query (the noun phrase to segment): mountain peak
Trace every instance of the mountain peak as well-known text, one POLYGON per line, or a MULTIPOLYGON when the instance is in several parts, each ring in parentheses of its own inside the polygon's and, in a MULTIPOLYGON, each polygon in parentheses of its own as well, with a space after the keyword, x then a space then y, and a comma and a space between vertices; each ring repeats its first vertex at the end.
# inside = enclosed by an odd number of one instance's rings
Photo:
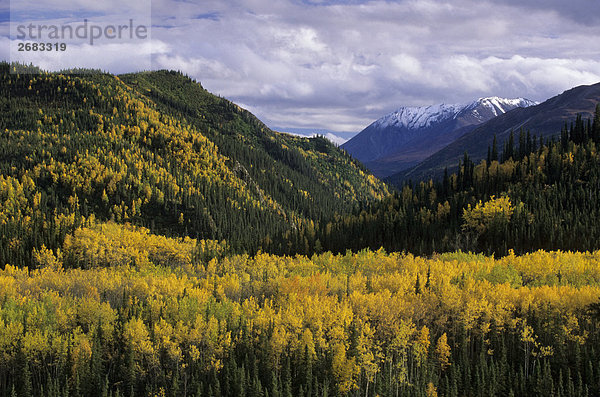
POLYGON ((415 130, 429 127, 436 123, 451 119, 455 119, 467 112, 471 111, 476 118, 487 118, 480 115, 480 111, 484 109, 488 110, 492 113, 494 117, 518 107, 526 107, 536 105, 536 102, 523 98, 510 99, 494 96, 490 97, 484 97, 468 103, 456 104, 446 104, 444 103, 422 107, 401 107, 397 110, 377 120, 373 125, 378 128, 385 128, 392 127, 401 128, 403 127, 410 130, 415 130))
POLYGON ((465 108, 470 110, 480 106, 490 109, 495 116, 506 113, 508 111, 518 107, 522 108, 532 106, 539 104, 540 103, 524 98, 518 98, 511 99, 494 96, 490 97, 479 98, 477 101, 475 101, 470 104, 465 108))
POLYGON ((478 125, 516 108, 529 107, 538 103, 522 98, 508 99, 495 96, 491 96, 460 104, 439 104, 422 107, 403 107, 377 120, 342 146, 346 150, 353 156, 364 163, 376 176, 383 177, 413 166, 438 150, 449 144, 478 125))
POLYGON ((395 111, 381 118, 374 123, 376 127, 380 128, 395 127, 404 127, 410 129, 417 129, 427 127, 436 122, 446 119, 454 118, 459 111, 464 107, 464 105, 454 104, 442 104, 444 103, 422 107, 402 107, 395 111))

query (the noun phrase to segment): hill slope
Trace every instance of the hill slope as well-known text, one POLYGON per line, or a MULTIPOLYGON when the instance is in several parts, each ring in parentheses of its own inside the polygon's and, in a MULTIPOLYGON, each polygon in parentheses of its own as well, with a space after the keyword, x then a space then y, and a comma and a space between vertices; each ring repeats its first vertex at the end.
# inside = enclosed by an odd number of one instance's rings
POLYGON ((492 145, 495 135, 499 142, 507 141, 511 131, 517 132, 521 129, 530 129, 532 134, 545 137, 558 136, 565 123, 574 120, 579 113, 584 118, 593 117, 596 104, 600 101, 600 83, 593 85, 576 87, 546 101, 539 105, 526 108, 519 108, 490 120, 471 131, 437 152, 413 168, 393 176, 388 179, 392 184, 401 184, 403 180, 425 180, 431 178, 440 178, 445 168, 454 168, 466 150, 472 159, 476 161, 486 158, 487 148, 492 145))
POLYGON ((314 222, 352 208, 358 203, 381 199, 387 192, 385 186, 342 151, 323 138, 299 138, 271 131, 252 115, 231 102, 208 93, 197 83, 179 73, 162 71, 121 76, 94 74, 71 76, 59 74, 9 74, 9 64, 2 63, 0 107, 5 110, 0 119, 0 201, 3 232, 0 241, 1 263, 30 264, 31 249, 42 246, 56 248, 72 229, 96 219, 113 219, 118 222, 133 222, 165 234, 229 240, 235 249, 255 251, 272 237, 305 222, 314 222))
MULTIPOLYGON (((542 143, 533 139, 516 139, 512 146, 507 141, 504 146, 512 156, 503 155, 490 162, 484 160, 477 164, 464 155, 457 173, 447 174, 439 181, 430 180, 406 185, 384 200, 342 217, 315 231, 324 249, 339 252, 368 248, 375 249, 382 247, 389 252, 405 251, 421 255, 456 250, 505 255, 512 249, 516 252, 531 252, 539 249, 590 251, 600 249, 600 159, 598 148, 600 141, 600 104, 598 104, 592 119, 575 118, 572 128, 563 131, 559 140, 546 140, 542 143)), ((294 240, 302 241, 301 236, 294 240)))
POLYGON ((472 130, 478 125, 495 117, 518 107, 527 107, 536 103, 523 98, 509 99, 490 97, 477 100, 470 103, 453 105, 442 104, 425 107, 403 107, 377 120, 356 136, 342 146, 346 150, 356 158, 361 161, 376 175, 382 177, 388 176, 413 166, 472 130))

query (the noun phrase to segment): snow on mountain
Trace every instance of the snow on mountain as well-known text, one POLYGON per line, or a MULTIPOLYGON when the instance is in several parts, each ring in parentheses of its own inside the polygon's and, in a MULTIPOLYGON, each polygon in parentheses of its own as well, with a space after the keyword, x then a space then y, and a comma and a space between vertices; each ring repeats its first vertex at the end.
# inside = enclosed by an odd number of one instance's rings
POLYGON ((332 133, 327 133, 323 136, 327 139, 333 143, 339 146, 343 145, 344 143, 348 141, 348 139, 343 138, 332 133))
POLYGON ((524 98, 509 99, 497 97, 488 97, 464 104, 440 104, 423 107, 402 107, 396 111, 389 114, 376 121, 373 126, 377 128, 402 127, 412 130, 422 129, 443 121, 456 118, 470 112, 473 117, 482 121, 488 118, 480 114, 480 110, 486 110, 491 112, 495 117, 517 107, 529 107, 538 103, 524 98))
POLYGON ((313 138, 317 136, 322 136, 333 143, 338 146, 340 146, 347 142, 349 140, 332 133, 316 133, 306 134, 299 132, 294 132, 286 131, 285 133, 297 136, 300 136, 309 138, 313 138))
POLYGON ((495 116, 506 113, 506 112, 518 107, 522 108, 532 106, 539 104, 538 102, 533 101, 523 98, 509 99, 497 97, 490 97, 486 98, 481 98, 465 107, 465 110, 471 110, 475 109, 480 106, 490 109, 495 116))
POLYGON ((414 166, 439 150, 450 144, 479 125, 519 107, 529 107, 538 103, 523 98, 509 99, 497 97, 488 97, 462 104, 440 104, 423 107, 403 107, 377 120, 347 142, 342 147, 355 158, 364 163, 376 176, 385 177, 414 166))

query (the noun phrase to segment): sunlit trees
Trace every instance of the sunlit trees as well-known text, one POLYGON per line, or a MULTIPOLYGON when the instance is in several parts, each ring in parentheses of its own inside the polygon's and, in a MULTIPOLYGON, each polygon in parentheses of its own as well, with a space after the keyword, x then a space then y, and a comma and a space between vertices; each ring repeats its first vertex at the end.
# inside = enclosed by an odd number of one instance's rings
POLYGON ((578 117, 557 142, 539 142, 523 132, 506 144, 502 156, 491 148, 489 161, 475 165, 466 154, 455 174, 446 173, 443 182, 412 183, 370 207, 367 202, 384 198, 388 189, 322 138, 306 139, 271 132, 249 113, 221 98, 213 97, 184 75, 163 71, 117 77, 101 74, 84 77, 45 73, 33 76, 8 73, 7 64, 2 64, 2 103, 14 110, 0 122, 0 396, 271 396, 408 396, 553 395, 582 397, 600 394, 599 373, 600 253, 566 251, 598 248, 598 136, 598 111, 592 124, 578 117), (537 248, 564 249, 549 252, 537 248))
POLYGON ((55 395, 155 395, 214 394, 242 396, 257 395, 397 395, 475 395, 490 391, 524 396, 542 385, 562 383, 561 390, 587 389, 590 395, 597 392, 598 352, 593 347, 600 336, 593 316, 600 297, 600 253, 538 252, 522 256, 510 255, 499 259, 461 252, 444 254, 429 259, 394 253, 363 251, 358 254, 282 257, 267 254, 219 256, 220 243, 167 238, 151 234, 145 229, 108 223, 80 229, 68 237, 59 254, 46 249, 37 251, 38 270, 21 269, 8 265, 0 273, 0 394, 38 395, 51 389, 55 395), (216 250, 209 261, 198 260, 193 253, 200 246, 216 250), (423 281, 421 293, 415 294, 414 285, 418 273, 423 281))
POLYGON ((480 200, 475 207, 468 206, 464 211, 463 216, 464 221, 463 228, 472 230, 480 234, 490 230, 503 230, 509 223, 514 212, 514 208, 509 197, 505 196, 496 198, 493 195, 488 202, 482 203, 480 200))
MULTIPOLYGON (((32 257, 32 251, 43 246, 54 252, 61 247, 64 238, 91 218, 139 225, 165 235, 210 240, 227 240, 232 251, 255 253, 261 249, 275 252, 287 245, 273 238, 353 208, 356 202, 364 203, 382 198, 388 191, 384 184, 366 173, 346 154, 322 138, 301 138, 271 131, 249 113, 226 100, 212 95, 195 82, 179 73, 161 71, 117 77, 101 73, 74 75, 47 73, 34 76, 11 73, 7 62, 0 62, 2 105, 9 110, 0 116, 0 224, 0 257, 5 262, 31 267, 37 264, 32 257)), ((314 236, 306 241, 310 252, 318 245, 314 236)))

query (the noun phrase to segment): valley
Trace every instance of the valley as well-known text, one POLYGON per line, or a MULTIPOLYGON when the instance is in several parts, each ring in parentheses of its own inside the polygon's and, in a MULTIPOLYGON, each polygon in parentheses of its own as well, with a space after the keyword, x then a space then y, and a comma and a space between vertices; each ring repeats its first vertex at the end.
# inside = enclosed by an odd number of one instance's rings
POLYGON ((118 396, 309 397, 342 396, 591 396, 599 393, 600 233, 600 85, 578 87, 540 104, 522 99, 483 98, 468 105, 402 109, 375 123, 340 148, 322 136, 301 137, 274 131, 241 106, 209 92, 184 73, 164 70, 116 75, 91 71, 81 74, 43 72, 35 67, 1 63, 0 132, 0 397, 118 396), (384 181, 374 176, 377 167, 389 175, 384 181))

